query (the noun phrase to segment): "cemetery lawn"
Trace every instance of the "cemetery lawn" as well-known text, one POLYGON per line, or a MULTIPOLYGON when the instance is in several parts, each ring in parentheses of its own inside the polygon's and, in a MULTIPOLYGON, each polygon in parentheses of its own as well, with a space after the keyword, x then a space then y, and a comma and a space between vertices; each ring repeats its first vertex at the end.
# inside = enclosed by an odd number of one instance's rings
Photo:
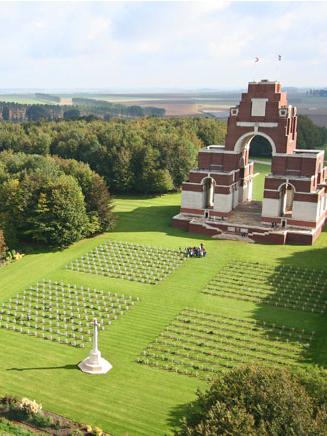
MULTIPOLYGON (((240 242, 212 240, 199 235, 190 234, 170 227, 170 218, 179 211, 180 194, 170 194, 155 198, 123 197, 115 199, 118 222, 116 229, 112 232, 81 241, 62 251, 33 250, 21 260, 0 269, 0 304, 43 279, 68 283, 138 297, 140 301, 104 331, 100 331, 100 351, 112 363, 113 369, 105 376, 90 376, 82 373, 76 366, 87 354, 89 347, 82 349, 65 345, 0 328, 0 395, 9 394, 28 397, 42 403, 44 408, 79 422, 98 426, 114 435, 158 435, 171 434, 183 410, 183 405, 195 398, 196 388, 204 389, 207 385, 205 380, 160 369, 136 361, 153 341, 187 309, 196 310, 216 316, 244 320, 246 325, 272 323, 292 328, 316 332, 304 354, 292 354, 292 364, 327 366, 327 330, 326 315, 271 306, 262 302, 250 302, 201 292, 223 267, 232 262, 259 262, 274 267, 283 264, 290 267, 295 265, 327 271, 327 232, 323 233, 314 247, 257 245, 240 242), (69 270, 64 267, 77 258, 86 254, 107 240, 120 241, 176 249, 204 242, 209 256, 203 259, 189 259, 156 285, 69 270)), ((261 335, 270 338, 271 331, 263 328, 261 335)), ((281 336, 278 340, 285 347, 286 340, 281 336)))

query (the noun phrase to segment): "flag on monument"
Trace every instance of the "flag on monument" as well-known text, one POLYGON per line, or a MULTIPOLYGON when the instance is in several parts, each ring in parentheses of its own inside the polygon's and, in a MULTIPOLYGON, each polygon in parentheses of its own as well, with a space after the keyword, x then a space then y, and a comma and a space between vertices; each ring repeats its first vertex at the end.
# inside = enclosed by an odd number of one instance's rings
POLYGON ((255 63, 259 62, 260 58, 259 60, 259 57, 255 57, 254 63, 255 61, 255 63))
POLYGON ((280 55, 278 55, 278 61, 281 61, 282 60, 282 56, 280 55))

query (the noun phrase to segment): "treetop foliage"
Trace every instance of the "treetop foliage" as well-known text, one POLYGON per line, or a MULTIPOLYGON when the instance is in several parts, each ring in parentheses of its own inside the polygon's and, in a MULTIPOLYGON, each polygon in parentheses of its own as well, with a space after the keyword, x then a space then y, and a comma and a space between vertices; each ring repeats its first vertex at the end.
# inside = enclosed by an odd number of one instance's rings
POLYGON ((198 436, 231 435, 264 436, 294 436, 325 435, 327 431, 327 421, 326 398, 327 392, 326 373, 321 370, 317 370, 314 375, 305 371, 292 374, 286 369, 269 368, 253 366, 245 366, 227 372, 217 379, 207 391, 197 393, 197 399, 191 406, 191 412, 184 420, 179 435, 198 436))
MULTIPOLYGON (((108 122, 101 120, 73 120, 78 114, 74 111, 69 111, 66 121, 19 124, 0 123, 0 151, 5 150, 19 151, 29 154, 56 155, 66 159, 75 159, 89 164, 91 168, 104 178, 112 193, 136 193, 149 194, 164 193, 172 189, 178 189, 187 178, 189 172, 196 164, 198 150, 205 145, 225 143, 226 123, 215 119, 195 118, 175 118, 171 119, 153 118, 141 118, 129 120, 115 119, 108 122)), ((299 116, 298 148, 318 148, 327 143, 327 129, 317 127, 306 116, 299 116)), ((270 147, 265 148, 259 136, 253 140, 251 151, 257 154, 271 153, 270 147)))
POLYGON ((65 160, 61 158, 5 151, 0 154, 0 224, 4 231, 7 243, 12 246, 21 241, 37 242, 55 246, 65 246, 85 236, 108 230, 112 227, 114 221, 110 196, 105 181, 86 164, 72 160, 65 160))
POLYGON ((325 148, 326 150, 327 144, 327 128, 318 126, 314 124, 312 120, 308 116, 302 115, 298 115, 298 136, 297 138, 298 148, 303 149, 310 149, 325 148))
POLYGON ((68 159, 74 159, 88 163, 93 170, 104 177, 112 193, 162 193, 178 188, 187 177, 190 170, 195 166, 198 148, 215 143, 223 143, 226 131, 225 123, 211 119, 177 119, 141 118, 134 120, 113 120, 109 122, 97 120, 90 122, 83 120, 74 121, 46 122, 35 124, 14 124, 4 123, 0 124, 0 150, 12 150, 16 152, 21 151, 28 154, 55 155, 68 159))

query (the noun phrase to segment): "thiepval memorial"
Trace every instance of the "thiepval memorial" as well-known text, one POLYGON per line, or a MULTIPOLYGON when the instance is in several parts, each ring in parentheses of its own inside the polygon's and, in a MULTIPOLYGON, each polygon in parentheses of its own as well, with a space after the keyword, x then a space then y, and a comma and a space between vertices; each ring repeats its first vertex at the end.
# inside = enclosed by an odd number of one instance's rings
POLYGON ((249 241, 282 244, 313 244, 325 224, 327 213, 327 170, 324 166, 324 151, 297 149, 297 113, 296 108, 288 104, 286 92, 282 92, 281 84, 274 81, 263 80, 249 83, 247 92, 242 94, 239 105, 230 109, 225 145, 211 145, 202 149, 198 155, 198 167, 190 172, 188 181, 184 182, 182 188, 182 201, 180 213, 173 218, 173 225, 194 232, 207 234, 217 238, 234 239, 245 239, 249 241), (252 201, 252 194, 254 178, 254 162, 249 161, 249 150, 252 139, 258 135, 270 143, 272 154, 271 173, 266 175, 262 202, 252 201))

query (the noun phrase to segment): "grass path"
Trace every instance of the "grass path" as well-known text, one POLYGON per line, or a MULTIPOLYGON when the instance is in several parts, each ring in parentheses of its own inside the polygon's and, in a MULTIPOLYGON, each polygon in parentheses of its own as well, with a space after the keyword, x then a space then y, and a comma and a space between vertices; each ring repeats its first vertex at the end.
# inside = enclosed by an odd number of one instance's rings
POLYGON ((103 354, 113 365, 113 370, 105 376, 94 377, 83 374, 74 366, 86 355, 87 351, 0 329, 0 394, 7 393, 30 397, 42 403, 43 407, 81 422, 100 426, 114 435, 158 435, 169 434, 180 414, 184 404, 194 398, 196 387, 206 387, 205 383, 193 378, 137 364, 135 360, 151 341, 186 307, 252 320, 257 319, 279 322, 296 327, 304 327, 317 332, 317 339, 309 351, 308 363, 327 364, 326 325, 324 316, 287 310, 203 294, 201 291, 223 266, 234 259, 249 261, 260 261, 275 265, 283 262, 290 265, 295 264, 324 268, 327 251, 327 233, 323 234, 314 247, 269 246, 228 241, 204 240, 209 256, 205 259, 190 259, 167 278, 156 286, 84 273, 78 273, 63 269, 67 263, 89 251, 102 242, 109 239, 154 245, 159 247, 176 248, 197 244, 205 238, 170 228, 170 219, 179 209, 180 197, 177 193, 156 198, 116 198, 116 209, 119 219, 118 225, 114 232, 78 242, 64 251, 37 253, 27 255, 20 261, 0 269, 0 303, 41 279, 58 280, 139 297, 141 301, 100 336, 100 348, 103 354))

